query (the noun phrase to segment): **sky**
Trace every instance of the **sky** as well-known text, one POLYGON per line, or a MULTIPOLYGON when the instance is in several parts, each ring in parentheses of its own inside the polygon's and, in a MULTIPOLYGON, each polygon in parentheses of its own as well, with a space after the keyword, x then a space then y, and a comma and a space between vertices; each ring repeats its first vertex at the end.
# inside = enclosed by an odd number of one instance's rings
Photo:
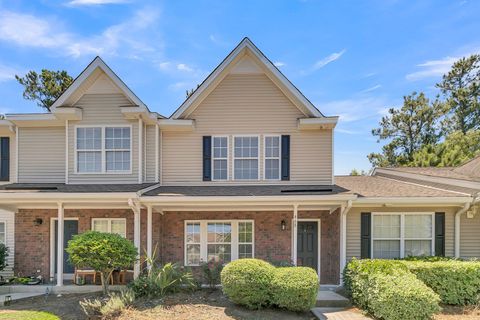
POLYGON ((75 78, 95 56, 99 55, 141 99, 153 111, 169 117, 185 98, 185 91, 196 87, 244 37, 248 36, 313 103, 324 115, 341 117, 335 131, 335 174, 347 174, 353 169, 370 170, 367 154, 380 151, 382 145, 370 134, 389 107, 401 107, 403 96, 421 90, 433 99, 439 93, 435 86, 457 58, 480 52, 480 0, 434 0, 416 1, 386 0, 354 1, 300 0, 184 1, 96 0, 26 0, 0 1, 0 113, 42 112, 35 102, 22 99, 22 88, 14 78, 14 74, 23 75, 30 70, 65 70, 75 78))

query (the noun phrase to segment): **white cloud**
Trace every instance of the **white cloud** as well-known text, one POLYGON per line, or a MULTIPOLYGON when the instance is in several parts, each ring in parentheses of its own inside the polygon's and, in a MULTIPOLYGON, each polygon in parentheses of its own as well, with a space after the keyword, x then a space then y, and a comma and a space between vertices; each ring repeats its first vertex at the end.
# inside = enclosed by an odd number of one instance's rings
POLYGON ((316 105, 320 106, 322 111, 327 114, 340 115, 340 123, 353 122, 371 118, 376 118, 381 114, 387 105, 393 105, 389 103, 385 97, 365 97, 361 98, 353 97, 354 98, 332 101, 324 103, 317 103, 316 105))
POLYGON ((286 65, 286 63, 279 61, 275 62, 274 61, 274 65, 277 67, 282 67, 286 65))
POLYGON ((159 16, 159 11, 151 8, 145 8, 134 13, 130 19, 122 23, 110 26, 101 33, 87 37, 67 31, 59 32, 58 30, 66 30, 61 21, 49 18, 40 18, 32 15, 6 11, 0 12, 0 40, 12 42, 20 46, 53 49, 56 53, 76 57, 87 55, 121 55, 127 57, 139 57, 138 53, 153 52, 159 47, 153 47, 150 43, 159 43, 152 40, 153 34, 146 35, 145 31, 149 28, 153 29, 159 16))
POLYGON ((312 70, 313 71, 315 71, 319 69, 324 67, 332 62, 333 62, 339 59, 346 51, 346 49, 344 49, 339 52, 333 53, 319 60, 313 65, 312 70))
POLYGON ((210 41, 217 45, 222 46, 230 46, 230 44, 226 41, 222 40, 219 36, 212 34, 210 34, 209 37, 210 41))
POLYGON ((115 4, 122 4, 131 2, 128 0, 73 0, 69 2, 68 1, 68 5, 75 6, 92 6, 96 5, 115 4))
POLYGON ((188 72, 194 72, 194 69, 183 63, 180 63, 176 65, 177 69, 178 70, 188 72))
POLYGON ((378 89, 382 87, 380 84, 378 84, 376 85, 371 87, 363 90, 359 92, 362 93, 367 93, 378 89))
POLYGON ((166 71, 170 69, 171 67, 171 62, 165 61, 167 62, 161 62, 157 64, 158 68, 161 70, 166 71))
POLYGON ((15 74, 17 74, 22 73, 17 70, 13 68, 4 65, 0 65, 0 82, 1 82, 7 81, 15 79, 15 74))
POLYGON ((442 76, 450 70, 453 63, 459 59, 459 57, 450 57, 448 56, 438 60, 430 60, 423 63, 417 65, 421 70, 406 75, 406 79, 410 81, 415 81, 420 80, 425 78, 438 77, 442 76))

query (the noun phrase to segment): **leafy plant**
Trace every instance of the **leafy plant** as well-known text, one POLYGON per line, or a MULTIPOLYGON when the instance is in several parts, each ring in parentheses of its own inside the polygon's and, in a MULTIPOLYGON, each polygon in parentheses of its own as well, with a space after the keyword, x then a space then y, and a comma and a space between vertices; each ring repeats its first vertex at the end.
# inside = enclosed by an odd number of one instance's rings
POLYGON ((182 289, 192 289, 197 287, 193 277, 192 273, 175 263, 168 263, 159 267, 153 264, 150 269, 131 283, 129 285, 138 297, 142 296, 151 297, 162 297, 169 293, 177 292, 182 289))
POLYGON ((319 284, 319 280, 317 274, 314 269, 306 267, 284 267, 282 268, 276 268, 272 282, 270 286, 272 291, 272 303, 277 306, 292 311, 307 311, 315 305, 319 284))
POLYGON ((201 266, 203 274, 204 281, 208 284, 211 289, 215 289, 216 285, 220 284, 220 278, 221 272, 223 269, 223 261, 216 261, 215 259, 211 259, 210 261, 202 264, 201 266))
POLYGON ((2 243, 0 243, 0 271, 3 271, 8 264, 7 263, 7 258, 9 255, 8 251, 10 250, 2 243))
POLYGON ((423 262, 419 261, 405 262, 410 271, 441 297, 443 303, 455 305, 469 305, 480 303, 480 262, 476 261, 460 261, 452 260, 450 261, 443 261, 423 262))
POLYGON ((137 250, 131 241, 117 234, 104 233, 93 231, 89 231, 79 235, 75 235, 69 242, 66 250, 69 254, 70 261, 78 268, 91 268, 100 273, 104 294, 108 293, 108 280, 115 269, 129 268, 137 259, 138 254, 137 250))
POLYGON ((133 291, 129 289, 118 292, 120 293, 110 293, 107 298, 85 299, 79 302, 81 307, 85 314, 89 317, 102 316, 107 317, 111 317, 116 315, 129 306, 132 305, 135 299, 135 295, 133 291))
POLYGON ((271 305, 271 291, 270 287, 275 273, 275 267, 265 261, 257 259, 240 259, 229 263, 223 269, 221 273, 221 281, 224 293, 235 303, 243 305, 251 309, 258 309, 271 305))

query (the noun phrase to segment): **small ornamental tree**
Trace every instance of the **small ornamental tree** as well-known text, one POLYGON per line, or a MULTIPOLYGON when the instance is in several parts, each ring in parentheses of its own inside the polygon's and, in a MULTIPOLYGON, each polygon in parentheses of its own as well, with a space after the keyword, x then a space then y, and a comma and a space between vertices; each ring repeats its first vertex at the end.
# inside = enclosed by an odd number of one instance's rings
POLYGON ((93 231, 89 231, 82 234, 74 236, 68 243, 67 251, 69 255, 70 262, 79 268, 91 268, 100 273, 104 294, 108 293, 108 280, 115 269, 120 269, 129 268, 137 259, 138 253, 137 249, 130 240, 124 238, 118 234, 104 233, 93 231))
POLYGON ((8 248, 4 245, 6 244, 0 243, 0 271, 3 271, 7 265, 7 258, 9 254, 8 253, 8 248))

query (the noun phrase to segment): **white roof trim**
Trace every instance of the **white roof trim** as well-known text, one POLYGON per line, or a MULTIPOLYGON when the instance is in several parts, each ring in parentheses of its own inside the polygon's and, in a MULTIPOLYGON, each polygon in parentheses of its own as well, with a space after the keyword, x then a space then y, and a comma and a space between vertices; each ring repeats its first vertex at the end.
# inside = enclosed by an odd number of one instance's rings
POLYGON ((134 104, 146 110, 149 110, 146 106, 126 85, 112 70, 101 58, 97 56, 81 73, 73 82, 69 87, 54 103, 51 108, 52 112, 54 113, 57 107, 62 106, 67 100, 80 86, 96 69, 96 68, 100 68, 125 94, 134 104))
POLYGON ((248 38, 244 38, 240 43, 222 62, 205 80, 195 92, 187 99, 183 103, 174 113, 171 117, 173 119, 177 119, 189 113, 189 110, 194 103, 201 95, 204 91, 208 89, 214 80, 246 49, 254 55, 272 75, 282 83, 287 89, 305 108, 309 112, 308 116, 315 117, 323 117, 325 116, 295 87, 273 64, 248 38))

